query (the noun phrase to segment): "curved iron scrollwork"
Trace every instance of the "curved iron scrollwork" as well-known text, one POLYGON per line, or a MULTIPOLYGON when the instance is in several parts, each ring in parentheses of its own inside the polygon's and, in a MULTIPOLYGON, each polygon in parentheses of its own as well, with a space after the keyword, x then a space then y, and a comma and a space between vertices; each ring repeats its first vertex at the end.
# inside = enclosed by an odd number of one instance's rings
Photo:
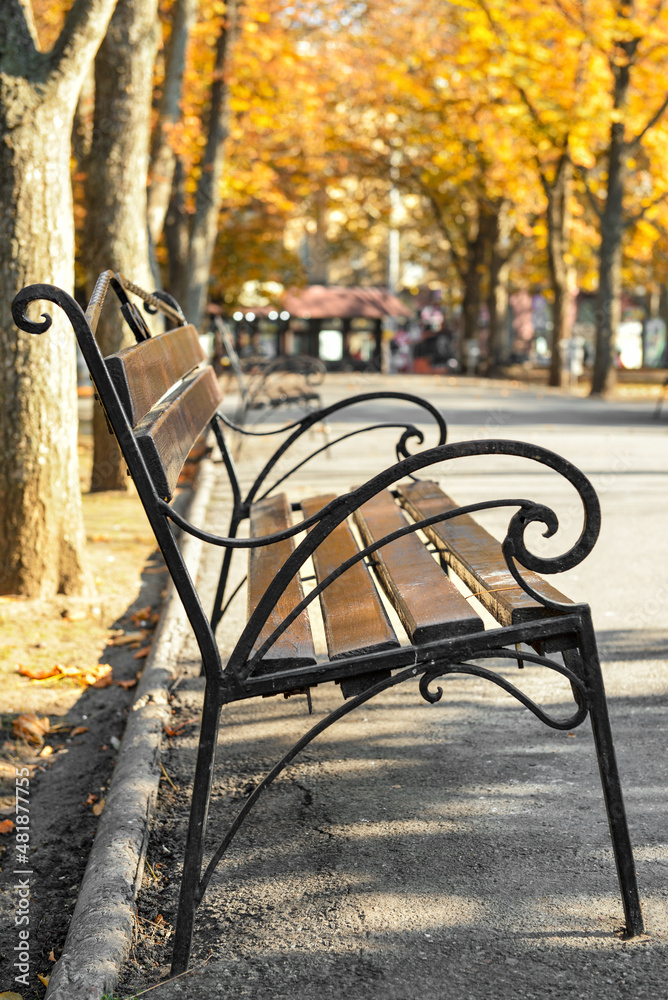
POLYGON ((465 662, 448 663, 426 669, 419 682, 420 693, 425 700, 432 704, 440 701, 444 690, 440 687, 430 691, 430 685, 440 677, 451 674, 467 674, 488 680, 500 687, 518 700, 541 721, 551 728, 559 730, 567 730, 574 729, 582 723, 588 714, 587 701, 587 690, 582 680, 569 668, 541 655, 523 651, 521 652, 502 648, 497 650, 481 651, 475 654, 475 659, 488 659, 505 658, 525 661, 540 665, 559 673, 567 678, 580 697, 576 699, 577 710, 573 715, 563 719, 556 719, 546 712, 522 691, 501 675, 491 670, 473 663, 465 662))
POLYGON ((41 335, 49 330, 53 322, 52 317, 47 313, 41 313, 41 321, 31 320, 27 315, 27 309, 30 304, 36 301, 49 301, 59 306, 66 314, 75 328, 76 333, 78 323, 85 322, 85 314, 73 297, 55 286, 47 284, 33 284, 22 289, 15 297, 12 303, 12 315, 17 328, 32 334, 41 335))
MULTIPOLYGON (((510 571, 520 587, 542 606, 561 611, 573 610, 573 604, 562 604, 549 600, 538 593, 522 577, 515 563, 516 558, 527 569, 550 573, 560 572, 580 563, 595 545, 600 529, 600 508, 597 496, 588 479, 572 464, 549 450, 522 442, 506 440, 464 442, 432 448, 405 459, 372 479, 356 490, 334 501, 320 512, 320 519, 285 562, 251 616, 228 665, 229 670, 247 676, 256 664, 257 656, 248 662, 255 641, 271 613, 276 600, 312 553, 328 534, 350 514, 382 490, 414 472, 453 458, 492 454, 503 454, 530 459, 555 470, 571 483, 578 493, 583 506, 584 522, 580 537, 565 553, 552 557, 538 557, 528 552, 523 536, 529 524, 539 522, 546 526, 545 536, 550 537, 556 533, 558 526, 557 514, 547 506, 523 499, 492 501, 449 511, 409 526, 404 530, 409 531, 468 512, 502 506, 516 506, 520 508, 511 520, 503 549, 510 571)), ((402 529, 368 548, 366 555, 404 533, 402 529)), ((309 604, 319 589, 314 588, 305 600, 309 604)), ((294 620, 292 613, 286 621, 294 620)), ((336 578, 333 574, 327 583, 336 578)))
MULTIPOLYGON (((435 423, 438 434, 436 447, 444 445, 447 439, 447 425, 441 412, 428 401, 409 393, 388 390, 364 393, 341 400, 310 413, 288 425, 268 431, 252 431, 235 424, 223 414, 218 414, 218 419, 226 426, 244 436, 264 436, 292 432, 281 443, 260 472, 247 494, 246 503, 254 502, 272 470, 286 453, 303 435, 315 425, 344 410, 378 401, 404 402, 426 412, 435 423)), ((314 451, 285 473, 268 488, 262 496, 267 495, 296 471, 305 465, 318 455, 351 436, 381 429, 402 428, 403 432, 395 447, 398 460, 409 457, 407 442, 414 438, 420 446, 424 440, 424 434, 411 421, 397 421, 395 414, 394 420, 368 425, 330 441, 314 451)))

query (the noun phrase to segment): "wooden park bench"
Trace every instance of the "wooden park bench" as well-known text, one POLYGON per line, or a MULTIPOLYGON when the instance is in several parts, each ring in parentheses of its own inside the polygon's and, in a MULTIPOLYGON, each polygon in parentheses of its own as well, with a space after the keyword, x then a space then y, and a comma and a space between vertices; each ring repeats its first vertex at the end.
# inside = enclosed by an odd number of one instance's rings
MULTIPOLYGON (((30 321, 25 310, 33 300, 50 300, 66 312, 197 639, 206 678, 201 731, 175 936, 174 973, 187 968, 196 909, 219 861, 259 795, 304 747, 328 726, 384 690, 417 678, 420 696, 432 703, 443 695, 437 679, 453 673, 481 676, 506 690, 551 728, 569 731, 591 718, 628 936, 644 931, 633 859, 589 606, 572 603, 536 574, 570 570, 590 552, 599 533, 600 511, 596 494, 586 477, 569 462, 540 446, 509 440, 475 440, 447 445, 444 418, 430 403, 405 392, 378 391, 336 402, 295 422, 246 495, 242 495, 226 439, 229 422, 219 411, 222 392, 193 327, 186 324, 175 301, 148 293, 108 271, 98 281, 86 313, 65 292, 48 285, 29 286, 16 297, 13 308, 16 324, 28 333, 45 333, 52 320, 30 321), (219 721, 223 706, 236 700, 305 690, 328 681, 340 684, 342 703, 310 729, 253 791, 203 871, 206 823, 219 721), (394 461, 359 487, 338 497, 324 485, 320 496, 293 504, 283 490, 286 477, 276 473, 276 465, 315 423, 351 407, 377 403, 417 407, 436 425, 437 445, 409 454, 409 441, 421 445, 423 433, 409 422, 393 419, 389 426, 401 428, 394 461), (578 540, 561 556, 538 556, 525 544, 526 527, 537 521, 553 536, 559 524, 551 508, 520 497, 457 506, 431 478, 454 458, 500 456, 527 459, 564 477, 580 496, 584 524, 578 540), (232 514, 225 534, 215 534, 191 523, 170 504, 177 479, 193 442, 208 426, 213 430, 229 478, 232 514), (558 719, 533 702, 495 666, 538 664, 567 678, 573 693, 573 709, 558 719), (214 635, 224 614, 231 558, 235 549, 249 549, 248 618, 225 664, 214 635), (224 550, 222 571, 211 616, 205 612, 183 561, 177 538, 180 529, 224 550), (101 306, 111 286, 139 342, 110 357, 102 357, 94 337, 101 306), (503 543, 498 542, 471 517, 476 511, 509 507, 509 523, 503 543), (168 330, 150 338, 130 293, 167 318, 168 330), (486 625, 448 576, 455 573, 495 619, 486 625), (320 606, 328 654, 315 654, 311 618, 320 606), (406 635, 398 636, 386 613, 385 600, 394 607, 406 635), (311 557, 317 582, 301 581, 300 574, 311 557), (250 538, 238 538, 239 525, 250 521, 250 538)), ((374 425, 342 433, 355 444, 374 425)))
POLYGON ((217 315, 213 320, 216 333, 222 344, 227 360, 236 380, 239 393, 239 404, 234 422, 242 427, 247 424, 252 415, 265 415, 281 408, 298 409, 307 412, 323 407, 318 387, 322 384, 327 367, 319 359, 302 354, 269 358, 253 357, 241 359, 236 350, 232 333, 223 319, 217 315))

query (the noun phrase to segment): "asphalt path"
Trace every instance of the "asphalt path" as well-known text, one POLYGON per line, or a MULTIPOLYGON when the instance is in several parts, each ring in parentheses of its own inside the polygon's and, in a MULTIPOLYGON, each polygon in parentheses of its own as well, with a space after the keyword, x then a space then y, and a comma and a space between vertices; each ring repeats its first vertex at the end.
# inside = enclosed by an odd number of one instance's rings
MULTIPOLYGON (((409 688, 391 690, 325 733, 271 789, 209 888, 198 919, 192 975, 154 988, 156 1000, 185 996, 279 998, 314 996, 408 1000, 564 997, 647 1000, 668 997, 668 664, 666 491, 668 487, 668 417, 653 419, 654 402, 596 402, 538 388, 470 380, 336 376, 324 382, 323 403, 382 388, 425 395, 447 418, 450 441, 501 438, 527 440, 559 453, 587 473, 600 495, 603 517, 600 541, 585 563, 551 581, 572 599, 590 602, 600 647, 648 934, 627 943, 621 935, 621 911, 588 721, 572 735, 549 730, 482 679, 452 678, 442 701, 429 707, 409 688)), ((224 710, 210 824, 223 830, 253 784, 308 726, 303 698, 237 704, 224 710)), ((440 465, 433 474, 459 503, 522 496, 554 506, 562 525, 553 540, 531 537, 540 552, 561 551, 581 530, 580 504, 556 474, 531 462, 480 456, 440 465)), ((319 454, 292 477, 292 496, 355 486, 389 463, 397 429, 349 438, 319 454)), ((163 786, 147 854, 154 871, 180 850, 196 740, 187 732, 168 747, 162 760, 177 790, 163 786)), ((315 451, 369 420, 399 422, 400 405, 375 402, 337 413, 327 426, 309 431, 302 452, 315 451)), ((168 941, 159 955, 155 939, 146 940, 123 971, 121 996, 156 983, 167 971, 168 941)), ((202 698, 193 643, 182 650, 182 681, 175 690, 175 723, 196 716, 202 698)), ((176 879, 146 879, 138 904, 144 927, 174 914, 176 879)), ((536 699, 562 708, 570 696, 539 668, 526 668, 523 679, 536 699)), ((245 439, 237 460, 246 482, 267 458, 270 438, 245 439)), ((229 503, 226 488, 219 484, 207 520, 220 531, 229 503)), ((316 716, 338 705, 339 691, 330 684, 313 693, 316 716)), ((235 636, 244 612, 241 600, 220 632, 223 645, 235 636)), ((493 511, 482 518, 502 538, 508 513, 493 511)), ((409 404, 405 419, 434 437, 423 415, 409 404)), ((204 559, 200 584, 211 591, 217 564, 204 559)))

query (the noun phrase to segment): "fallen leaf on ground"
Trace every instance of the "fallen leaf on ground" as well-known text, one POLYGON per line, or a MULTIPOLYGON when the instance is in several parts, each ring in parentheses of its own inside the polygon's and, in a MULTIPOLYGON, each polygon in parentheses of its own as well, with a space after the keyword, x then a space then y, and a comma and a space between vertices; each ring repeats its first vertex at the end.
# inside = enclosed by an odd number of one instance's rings
POLYGON ((19 673, 33 680, 41 680, 51 678, 71 677, 83 685, 101 688, 110 686, 113 682, 111 665, 107 664, 97 664, 88 668, 82 668, 71 665, 54 664, 52 668, 45 668, 49 671, 43 674, 39 673, 40 668, 25 668, 19 664, 19 673))
POLYGON ((79 668, 75 666, 67 664, 69 665, 62 665, 59 667, 60 671, 64 676, 68 676, 75 677, 81 672, 79 668))
POLYGON ((135 625, 140 625, 149 620, 150 620, 152 613, 152 607, 149 605, 131 614, 131 619, 135 625))
POLYGON ((97 664, 82 674, 82 680, 84 684, 97 688, 104 688, 110 686, 113 682, 112 667, 108 664, 97 664))
POLYGON ((54 949, 51 949, 50 954, 49 952, 48 960, 52 962, 56 962, 57 960, 55 956, 54 949))
POLYGON ((11 832, 15 827, 14 822, 10 819, 6 819, 0 822, 0 834, 6 834, 11 832))
POLYGON ((98 800, 98 796, 97 795, 93 793, 89 793, 88 797, 87 798, 84 803, 84 805, 92 805, 98 800))
POLYGON ((38 972, 37 976, 40 981, 45 987, 49 985, 49 975, 43 975, 39 973, 38 972))
POLYGON ((111 646, 122 646, 134 642, 143 640, 147 634, 145 630, 137 631, 124 633, 119 636, 110 639, 109 644, 111 646))
POLYGON ((43 747, 39 754, 40 757, 46 757, 51 755, 55 752, 52 746, 47 745, 43 747))
POLYGON ((116 680, 116 685, 126 690, 128 690, 136 686, 138 682, 137 678, 127 680, 116 680))
POLYGON ((23 1000, 22 996, 16 992, 8 991, 0 993, 0 1000, 23 1000))
POLYGON ((191 718, 173 728, 166 725, 164 725, 164 730, 167 736, 172 737, 182 735, 188 725, 198 721, 196 718, 191 718))
POLYGON ((88 732, 88 727, 79 726, 71 730, 70 737, 73 737, 88 732))
POLYGON ((99 816, 104 809, 106 801, 106 797, 101 800, 93 805, 92 811, 95 816, 99 816))
POLYGON ((151 650, 151 646, 147 646, 138 650, 134 654, 134 659, 139 659, 144 658, 148 656, 151 650))
POLYGON ((28 742, 40 745, 43 743, 43 738, 45 733, 49 732, 50 725, 48 717, 40 717, 33 713, 21 713, 13 722, 13 731, 15 736, 28 742))
POLYGON ((60 666, 56 664, 44 667, 26 665, 22 664, 17 664, 18 673, 31 679, 36 680, 42 680, 50 677, 59 675, 61 672, 60 666))

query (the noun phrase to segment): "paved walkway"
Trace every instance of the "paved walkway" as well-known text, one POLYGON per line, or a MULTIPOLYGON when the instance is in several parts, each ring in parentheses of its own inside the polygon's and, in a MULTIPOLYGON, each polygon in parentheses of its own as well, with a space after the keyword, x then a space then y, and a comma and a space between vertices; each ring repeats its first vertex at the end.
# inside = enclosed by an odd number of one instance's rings
MULTIPOLYGON (((192 975, 153 990, 154 1000, 250 996, 259 999, 329 996, 351 1000, 420 1000, 553 997, 649 1000, 668 997, 668 683, 666 606, 668 553, 664 506, 668 484, 667 424, 651 420, 653 405, 593 403, 543 391, 431 380, 428 396, 449 415, 453 440, 484 436, 528 438, 562 453, 589 474, 600 492, 604 517, 602 538, 588 562, 558 579, 559 590, 591 603, 600 638, 613 724, 649 936, 627 943, 620 938, 622 915, 588 722, 571 735, 549 730, 499 690, 477 679, 447 679, 441 703, 426 705, 414 685, 392 690, 327 731, 276 781, 243 829, 208 891, 198 917, 192 975)), ((172 861, 181 851, 196 742, 194 724, 167 746, 162 761, 177 790, 163 782, 147 855, 157 879, 146 874, 139 904, 143 931, 122 977, 121 996, 154 983, 167 971, 170 944, 154 926, 174 914, 177 888, 172 861)), ((240 704, 224 709, 210 822, 211 834, 224 829, 253 785, 309 725, 304 697, 240 704)), ((511 466, 504 459, 476 459, 441 473, 450 493, 461 502, 508 495, 545 499, 560 510, 566 535, 579 532, 577 507, 549 473, 511 466)), ((297 493, 358 484, 391 454, 391 434, 381 431, 381 448, 363 447, 359 437, 295 476, 297 493)), ((195 649, 187 642, 181 654, 182 679, 175 690, 173 725, 196 717, 202 699, 195 649)), ((569 691, 538 668, 526 668, 522 677, 531 696, 555 706, 567 703, 569 691)), ((350 391, 375 390, 376 381, 339 379, 326 382, 326 401, 350 391)), ((339 689, 332 685, 314 691, 315 718, 341 702, 339 689)), ((206 518, 210 526, 224 524, 228 496, 219 483, 206 518)), ((240 462, 247 477, 267 452, 262 442, 243 451, 240 462)), ((393 380, 390 387, 425 392, 424 380, 393 380)), ((203 584, 211 588, 217 563, 207 559, 202 566, 203 584)), ((221 626, 223 644, 236 634, 236 623, 221 626)), ((359 410, 338 424, 347 430, 363 417, 359 410)), ((503 531, 502 514, 488 515, 492 530, 503 531)), ((378 418, 392 416, 383 404, 372 404, 378 418)), ((244 614, 241 598, 232 615, 244 614)))

